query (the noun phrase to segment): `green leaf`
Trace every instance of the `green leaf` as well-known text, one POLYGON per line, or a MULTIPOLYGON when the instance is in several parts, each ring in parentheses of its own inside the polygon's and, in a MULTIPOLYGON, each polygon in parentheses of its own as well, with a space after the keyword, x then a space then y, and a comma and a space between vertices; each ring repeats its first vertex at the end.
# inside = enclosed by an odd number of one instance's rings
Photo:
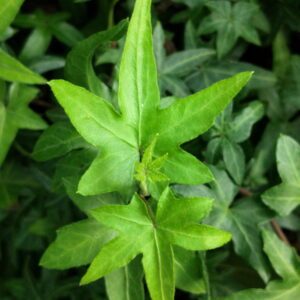
POLYGON ((162 71, 163 74, 175 74, 178 76, 183 76, 194 70, 195 68, 215 55, 215 51, 213 49, 203 48, 194 49, 177 52, 167 57, 164 63, 162 71))
POLYGON ((279 138, 277 146, 276 157, 278 164, 278 171, 282 180, 296 186, 300 186, 300 145, 293 139, 288 136, 282 135, 279 138))
POLYGON ((266 191, 262 196, 263 202, 276 211, 280 216, 286 216, 290 214, 300 203, 300 187, 287 183, 282 183, 266 191))
POLYGON ((105 284, 106 290, 109 300, 137 300, 135 299, 144 300, 144 292, 143 279, 144 275, 142 266, 139 257, 135 258, 130 264, 111 273, 105 276, 105 284))
POLYGON ((228 135, 230 139, 237 143, 239 143, 245 141, 250 135, 252 127, 255 123, 263 117, 264 113, 264 108, 261 102, 257 101, 253 101, 235 117, 233 121, 230 125, 230 130, 228 131, 228 135))
POLYGON ((300 286, 299 282, 300 276, 300 260, 294 249, 288 246, 282 241, 272 232, 265 230, 263 231, 264 249, 268 256, 277 274, 282 277, 283 281, 272 281, 267 285, 266 289, 250 289, 236 293, 226 298, 226 300, 236 300, 240 299, 251 300, 268 300, 279 299, 286 300, 297 299, 300 294, 300 286))
POLYGON ((151 0, 136 0, 134 11, 128 29, 125 46, 123 51, 119 74, 119 86, 118 93, 119 105, 123 114, 123 118, 132 126, 137 129, 138 139, 138 145, 143 145, 149 141, 147 135, 150 126, 155 123, 153 116, 157 113, 156 111, 159 106, 160 98, 157 77, 157 71, 156 67, 152 40, 151 23, 151 0))
POLYGON ((33 155, 34 159, 40 161, 44 161, 52 159, 58 157, 62 156, 72 150, 80 148, 87 147, 88 145, 76 131, 70 123, 66 122, 58 122, 53 125, 44 131, 38 141, 35 145, 33 155))
POLYGON ((154 29, 153 36, 153 44, 155 56, 158 72, 161 73, 161 71, 163 68, 163 64, 165 60, 166 56, 166 52, 164 47, 165 41, 165 36, 164 31, 160 22, 157 22, 157 23, 154 29))
POLYGON ((163 110, 159 111, 158 117, 160 121, 159 128, 159 135, 157 145, 160 152, 166 150, 172 146, 179 145, 194 138, 208 130, 213 124, 216 117, 220 114, 246 83, 250 80, 252 73, 250 72, 245 72, 221 81, 195 94, 182 99, 178 99, 175 103, 163 110))
POLYGON ((103 205, 114 204, 121 204, 125 201, 122 201, 119 196, 114 193, 102 195, 90 196, 83 196, 77 193, 77 188, 80 176, 66 176, 61 180, 63 180, 63 184, 65 188, 68 195, 74 203, 79 209, 87 214, 89 214, 90 210, 96 208, 97 208, 103 205))
POLYGON ((26 189, 30 189, 35 188, 39 185, 30 172, 28 172, 28 168, 25 168, 21 165, 16 162, 18 161, 10 161, 1 166, 0 177, 0 209, 10 209, 12 205, 16 203, 20 194, 26 189))
POLYGON ((65 226, 58 230, 56 239, 48 248, 41 259, 40 265, 47 268, 56 269, 67 269, 72 267, 76 267, 88 264, 92 261, 100 250, 102 246, 114 237, 114 233, 94 220, 85 220, 65 226))
POLYGON ((185 97, 189 94, 189 90, 188 86, 184 83, 184 81, 174 76, 170 75, 163 75, 160 77, 161 89, 162 87, 162 92, 165 93, 166 91, 177 97, 185 97))
POLYGON ((258 10, 258 6, 252 3, 239 2, 233 5, 228 1, 209 1, 207 4, 212 13, 203 20, 199 27, 199 32, 202 34, 209 34, 216 31, 217 33, 217 46, 218 56, 221 57, 225 56, 233 47, 240 36, 241 37, 251 43, 258 45, 260 44, 259 36, 253 22, 254 17, 258 10))
POLYGON ((218 168, 211 168, 216 179, 211 185, 214 199, 216 199, 214 203, 214 208, 209 216, 206 220, 207 223, 220 228, 231 232, 233 236, 234 249, 236 253, 244 258, 252 267, 256 269, 259 274, 264 281, 268 281, 270 274, 270 268, 263 252, 262 251, 262 244, 259 232, 259 225, 272 217, 268 210, 252 198, 246 200, 240 201, 233 205, 230 203, 232 203, 237 192, 237 188, 229 178, 225 172, 217 169, 218 168))
POLYGON ((15 137, 19 129, 41 130, 47 128, 46 122, 37 114, 32 111, 28 106, 31 101, 37 96, 38 90, 34 88, 17 84, 13 84, 10 89, 10 100, 6 108, 2 102, 0 102, 0 142, 1 146, 0 151, 0 166, 4 160, 15 137))
POLYGON ((245 72, 220 82, 205 90, 188 97, 176 101, 166 108, 160 109, 160 103, 157 76, 152 43, 150 12, 151 0, 145 1, 137 0, 129 27, 120 67, 118 98, 120 110, 120 115, 115 111, 108 101, 93 94, 82 88, 61 80, 50 81, 50 85, 56 97, 69 116, 73 125, 83 138, 99 150, 99 155, 80 181, 78 191, 84 195, 92 195, 116 191, 125 191, 129 194, 136 186, 134 179, 134 167, 140 160, 140 154, 144 152, 155 136, 159 134, 157 145, 154 152, 154 157, 162 157, 169 154, 162 168, 164 173, 169 177, 171 182, 175 182, 188 184, 203 183, 213 179, 208 169, 194 157, 182 151, 179 146, 203 133, 213 124, 216 117, 249 80, 252 74, 251 72, 245 72), (186 163, 191 168, 190 175, 187 168, 186 163), (179 172, 174 166, 178 166, 183 172, 179 172), (106 173, 101 172, 105 169, 106 173))
POLYGON ((206 215, 211 207, 211 199, 203 198, 176 199, 168 188, 163 193, 159 201, 156 213, 153 213, 149 204, 136 195, 128 206, 106 206, 94 210, 92 214, 99 222, 119 232, 119 236, 109 243, 104 246, 92 263, 82 280, 82 285, 96 280, 109 273, 115 269, 124 266, 140 253, 144 254, 142 261, 146 277, 146 280, 152 299, 173 299, 175 286, 174 271, 174 257, 172 244, 179 245, 187 249, 198 250, 212 249, 220 246, 227 242, 230 238, 229 234, 211 227, 197 224, 198 221, 206 215))
POLYGON ((269 284, 265 290, 259 289, 252 289, 233 294, 233 295, 226 298, 226 300, 241 300, 239 299, 248 300, 272 300, 276 299, 285 300, 297 299, 300 294, 300 286, 299 281, 283 281, 285 282, 277 281, 273 281, 269 284))
POLYGON ((8 81, 24 83, 31 84, 42 84, 46 83, 46 80, 42 77, 29 69, 22 64, 16 59, 11 56, 1 49, 0 50, 0 70, 1 68, 0 78, 5 80, 8 81))
POLYGON ((92 62, 93 56, 98 48, 101 46, 105 46, 111 41, 117 40, 122 37, 127 27, 128 22, 126 20, 121 22, 116 26, 106 31, 100 32, 95 34, 84 40, 80 42, 71 50, 66 59, 65 74, 66 79, 77 85, 84 87, 88 89, 95 94, 103 97, 107 95, 104 89, 104 84, 100 80, 96 74, 93 68, 92 62))
MULTIPOLYGON (((76 151, 72 151, 62 158, 56 163, 56 168, 53 179, 52 187, 54 191, 59 191, 64 192, 64 187, 65 179, 69 179, 71 177, 76 177, 80 178, 97 155, 96 149, 92 147, 88 148, 82 149, 76 151)), ((77 192, 78 186, 78 182, 76 182, 75 192, 77 192)))
POLYGON ((51 34, 47 28, 39 27, 35 29, 34 29, 27 39, 25 43, 19 56, 19 59, 23 62, 25 62, 30 63, 32 60, 42 56, 45 55, 46 52, 50 44, 51 40, 51 34))
POLYGON ((262 196, 263 201, 280 215, 284 216, 290 214, 300 203, 300 145, 293 139, 288 136, 281 135, 278 140, 276 153, 277 165, 278 171, 283 182, 283 183, 270 189, 265 192, 262 196))
POLYGON ((223 153, 224 162, 227 169, 230 174, 238 184, 241 184, 243 180, 245 172, 245 156, 243 150, 239 145, 234 143, 227 139, 224 139, 222 143, 223 153))
POLYGON ((223 60, 215 62, 214 61, 203 66, 200 69, 189 76, 188 76, 186 80, 189 86, 195 91, 206 88, 210 85, 229 76, 231 76, 239 72, 250 71, 254 71, 254 74, 251 80, 247 86, 247 88, 252 89, 263 89, 274 86, 276 83, 276 79, 275 75, 271 72, 252 64, 247 63, 243 62, 229 61, 223 60))
POLYGON ((186 23, 185 30, 184 39, 185 49, 196 49, 197 47, 198 42, 197 39, 196 29, 191 21, 190 20, 186 23))
POLYGON ((191 251, 185 250, 183 248, 175 247, 174 250, 174 256, 175 276, 176 288, 195 294, 201 294, 205 293, 205 287, 204 282, 202 278, 201 267, 200 269, 201 263, 196 253, 191 251))
POLYGON ((25 0, 0 0, 0 33, 1 35, 12 22, 19 10, 24 1, 25 0))
POLYGON ((275 233, 265 229, 262 233, 263 233, 264 246, 264 250, 268 256, 277 274, 282 278, 287 280, 298 279, 299 281, 300 273, 300 262, 299 257, 294 249, 283 242, 279 240, 275 233))

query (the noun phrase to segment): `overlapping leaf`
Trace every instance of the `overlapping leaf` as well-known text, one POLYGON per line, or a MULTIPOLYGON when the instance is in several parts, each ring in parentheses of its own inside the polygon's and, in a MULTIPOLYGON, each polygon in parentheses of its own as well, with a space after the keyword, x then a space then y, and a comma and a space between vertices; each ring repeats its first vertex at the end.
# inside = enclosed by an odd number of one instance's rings
POLYGON ((1 0, 0 3, 0 33, 1 35, 11 23, 12 22, 24 1, 25 0, 1 0))
MULTIPOLYGON (((205 221, 207 223, 222 229, 230 231, 233 235, 232 239, 234 244, 235 252, 244 258, 259 274, 264 281, 268 281, 270 274, 270 268, 262 249, 262 244, 259 232, 259 225, 269 220, 273 216, 269 211, 253 198, 246 199, 236 204, 232 205, 232 203, 238 191, 237 186, 233 184, 233 183, 225 172, 215 168, 211 168, 216 179, 211 185, 211 190, 205 191, 206 194, 215 199, 213 210, 205 221)), ((193 195, 203 195, 203 190, 196 191, 188 187, 180 192, 184 195, 188 194, 193 195)))
POLYGON ((196 137, 207 130, 213 123, 215 118, 250 79, 251 73, 245 72, 218 83, 207 89, 188 97, 177 101, 169 107, 163 110, 159 110, 160 100, 152 42, 150 15, 150 9, 151 1, 144 1, 138 0, 130 23, 120 68, 119 85, 119 105, 121 112, 121 116, 103 99, 96 96, 84 89, 61 80, 56 80, 49 83, 56 97, 67 113, 76 129, 87 141, 101 150, 99 155, 82 178, 79 185, 79 192, 86 195, 116 191, 131 190, 134 185, 134 166, 140 159, 140 155, 150 143, 155 135, 159 134, 155 151, 155 155, 169 154, 164 166, 164 173, 174 182, 190 184, 210 181, 212 177, 208 169, 193 156, 179 149, 179 145, 196 137), (106 175, 101 171, 106 169, 106 175), (190 171, 180 172, 184 169, 190 171))
POLYGON ((241 37, 251 43, 259 45, 260 41, 258 33, 255 27, 256 25, 253 21, 254 16, 258 11, 258 7, 254 3, 240 2, 233 5, 228 1, 211 1, 206 4, 212 12, 211 16, 206 17, 200 25, 199 30, 200 34, 208 34, 217 31, 217 48, 219 57, 222 57, 230 51, 235 44, 238 38, 241 37))
POLYGON ((269 231, 263 231, 264 245, 264 249, 268 256, 276 272, 283 280, 272 281, 268 284, 265 290, 261 289, 253 289, 242 291, 226 298, 226 300, 237 300, 241 299, 250 300, 271 300, 276 299, 287 300, 298 299, 300 295, 300 260, 294 249, 288 246, 278 239, 275 234, 269 231))
POLYGON ((156 213, 154 214, 149 204, 136 195, 129 206, 119 205, 101 207, 92 211, 93 217, 101 223, 117 231, 120 234, 114 239, 103 247, 92 263, 82 280, 82 284, 86 284, 104 276, 108 274, 113 270, 124 266, 140 253, 142 253, 143 257, 142 261, 147 283, 152 299, 157 300, 162 299, 171 300, 174 296, 175 281, 174 276, 174 258, 172 245, 176 245, 189 250, 199 250, 212 249, 220 246, 227 242, 230 238, 230 234, 211 227, 206 225, 200 225, 196 223, 205 216, 210 210, 212 202, 209 198, 198 198, 176 199, 168 187, 163 193, 159 201, 156 213))
POLYGON ((294 140, 288 136, 281 135, 278 141, 276 154, 277 162, 277 166, 279 174, 283 182, 281 184, 274 187, 265 192, 262 196, 264 202, 273 209, 280 215, 284 216, 290 214, 300 203, 300 145, 294 140))
POLYGON ((15 84, 11 86, 9 97, 9 101, 7 107, 1 98, 0 103, 0 165, 1 165, 6 156, 9 149, 19 129, 25 129, 38 130, 45 129, 47 126, 46 122, 38 115, 31 110, 27 105, 38 95, 38 90, 34 88, 21 85, 15 84))

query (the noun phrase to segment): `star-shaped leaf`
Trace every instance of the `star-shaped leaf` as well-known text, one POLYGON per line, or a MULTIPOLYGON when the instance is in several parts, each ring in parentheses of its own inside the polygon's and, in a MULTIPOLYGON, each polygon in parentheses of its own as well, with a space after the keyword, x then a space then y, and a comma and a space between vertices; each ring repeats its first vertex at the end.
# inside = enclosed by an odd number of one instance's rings
POLYGON ((212 126, 215 118, 227 105, 248 81, 251 76, 252 72, 245 72, 219 82, 209 88, 183 99, 178 100, 170 106, 164 109, 160 109, 160 99, 152 41, 150 8, 151 1, 136 0, 134 12, 130 22, 120 67, 119 76, 118 103, 121 115, 103 98, 99 97, 84 89, 62 80, 55 80, 50 82, 50 86, 59 102, 64 108, 78 132, 91 144, 97 147, 100 151, 98 156, 81 179, 78 189, 81 194, 90 195, 118 191, 130 193, 136 185, 134 177, 135 166, 155 136, 159 134, 153 157, 169 154, 162 168, 163 173, 170 178, 170 182, 193 184, 208 182, 213 178, 207 167, 190 154, 180 149, 180 145, 195 138, 212 126))
POLYGON ((274 299, 287 300, 298 299, 300 295, 300 259, 293 248, 288 246, 277 237, 273 232, 266 230, 263 231, 264 246, 264 250, 267 254, 276 272, 283 280, 272 281, 267 285, 266 289, 252 289, 239 292, 234 294, 225 300, 276 300, 274 299))
POLYGON ((47 126, 46 122, 37 114, 32 111, 27 105, 38 95, 38 90, 34 88, 17 84, 13 84, 10 89, 9 100, 7 106, 0 100, 0 167, 4 160, 9 149, 19 129, 25 129, 38 130, 45 129, 47 126))
POLYGON ((259 11, 258 7, 255 3, 239 2, 232 5, 229 1, 209 1, 207 4, 212 13, 210 16, 206 17, 200 25, 199 30, 200 34, 208 34, 217 31, 217 49, 219 57, 223 57, 225 55, 232 49, 239 37, 241 37, 247 41, 254 44, 259 45, 260 41, 259 37, 253 18, 259 11))
POLYGON ((277 166, 279 174, 283 182, 280 184, 266 191, 262 196, 264 202, 273 209, 280 215, 284 216, 290 214, 300 203, 300 145, 293 139, 288 136, 281 135, 278 141, 276 153, 277 162, 277 166))
POLYGON ((205 223, 215 226, 224 230, 230 231, 233 235, 233 241, 235 252, 249 262, 249 263, 259 274, 264 281, 268 280, 270 276, 270 267, 266 258, 262 250, 262 243, 259 231, 259 225, 269 220, 273 216, 267 208, 253 198, 246 199, 232 204, 238 192, 238 187, 234 184, 225 171, 211 167, 216 180, 210 184, 211 189, 205 188, 204 193, 202 189, 198 191, 192 187, 184 187, 179 190, 180 194, 184 195, 202 196, 207 195, 215 200, 213 209, 209 216, 205 219, 205 223))
POLYGON ((87 272, 82 279, 81 284, 86 284, 96 280, 108 274, 115 269, 125 266, 139 254, 142 253, 143 257, 142 261, 147 283, 152 299, 157 300, 162 299, 169 300, 173 299, 175 287, 173 245, 179 246, 189 250, 203 250, 212 249, 221 246, 230 240, 230 234, 206 225, 201 225, 197 222, 204 217, 209 211, 212 205, 212 200, 208 198, 194 198, 176 199, 171 191, 168 187, 163 193, 158 203, 156 213, 154 214, 150 204, 136 195, 129 205, 118 205, 104 206, 91 211, 92 216, 98 221, 104 225, 117 231, 119 235, 103 247, 91 264, 87 272))

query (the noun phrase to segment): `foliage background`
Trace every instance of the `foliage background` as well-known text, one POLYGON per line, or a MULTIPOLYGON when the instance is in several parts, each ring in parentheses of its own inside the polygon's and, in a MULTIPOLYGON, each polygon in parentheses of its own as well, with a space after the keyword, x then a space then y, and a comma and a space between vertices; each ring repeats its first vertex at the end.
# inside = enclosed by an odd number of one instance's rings
MULTIPOLYGON (((280 238, 299 250, 299 212, 297 208, 282 217, 280 211, 272 210, 262 202, 262 193, 281 182, 276 165, 276 144, 280 134, 285 134, 299 141, 300 77, 300 17, 300 6, 297 0, 275 1, 257 1, 163 0, 154 2, 153 9, 154 40, 161 91, 166 101, 171 101, 170 96, 181 97, 204 88, 219 80, 244 70, 254 70, 255 74, 249 85, 226 110, 207 134, 185 145, 187 150, 211 165, 221 189, 215 184, 191 187, 183 186, 174 187, 179 194, 196 195, 211 194, 219 203, 206 222, 233 232, 233 242, 225 247, 206 253, 213 297, 224 297, 242 289, 253 288, 263 288, 270 278, 276 278, 274 269, 264 251, 260 230, 262 226, 272 228, 280 238)), ((77 286, 84 269, 72 269, 68 271, 50 271, 39 267, 39 260, 45 249, 55 237, 55 230, 64 225, 82 219, 83 215, 75 205, 78 196, 74 195, 74 183, 61 179, 79 173, 86 167, 82 164, 82 153, 75 150, 84 147, 84 142, 78 136, 70 136, 73 132, 66 116, 56 102, 47 86, 38 86, 30 101, 30 109, 43 118, 33 124, 19 124, 19 130, 0 169, 0 264, 0 299, 107 299, 103 280, 84 287, 77 286), (53 144, 57 143, 57 149, 44 149, 40 136, 47 125, 52 125, 53 144), (66 137, 73 140, 66 144, 66 137)), ((26 0, 15 20, 0 38, 1 47, 31 69, 49 79, 63 78, 65 62, 68 53, 78 42, 96 32, 104 30, 131 14, 133 1, 78 1, 69 0, 53 1, 36 1, 26 0)), ((115 87, 114 80, 123 43, 122 39, 118 42, 106 43, 96 51, 93 63, 97 74, 107 86, 115 87)), ((206 299, 201 295, 197 296, 178 290, 175 296, 186 299, 206 299)), ((1 81, 0 96, 4 95, 4 90, 13 88, 1 81)), ((28 113, 25 103, 22 113, 28 113)))

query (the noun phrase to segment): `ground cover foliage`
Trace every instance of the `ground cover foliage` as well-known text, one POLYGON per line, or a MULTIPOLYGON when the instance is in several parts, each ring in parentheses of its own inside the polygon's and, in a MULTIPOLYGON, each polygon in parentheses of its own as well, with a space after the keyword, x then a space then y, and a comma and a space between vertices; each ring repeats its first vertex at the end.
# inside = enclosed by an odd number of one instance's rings
POLYGON ((221 299, 262 300, 275 299, 292 300, 300 298, 299 217, 300 191, 300 58, 299 54, 300 4, 295 0, 280 1, 258 0, 135 0, 70 0, 44 1, 0 0, 0 299, 97 299, 122 300, 221 299))

